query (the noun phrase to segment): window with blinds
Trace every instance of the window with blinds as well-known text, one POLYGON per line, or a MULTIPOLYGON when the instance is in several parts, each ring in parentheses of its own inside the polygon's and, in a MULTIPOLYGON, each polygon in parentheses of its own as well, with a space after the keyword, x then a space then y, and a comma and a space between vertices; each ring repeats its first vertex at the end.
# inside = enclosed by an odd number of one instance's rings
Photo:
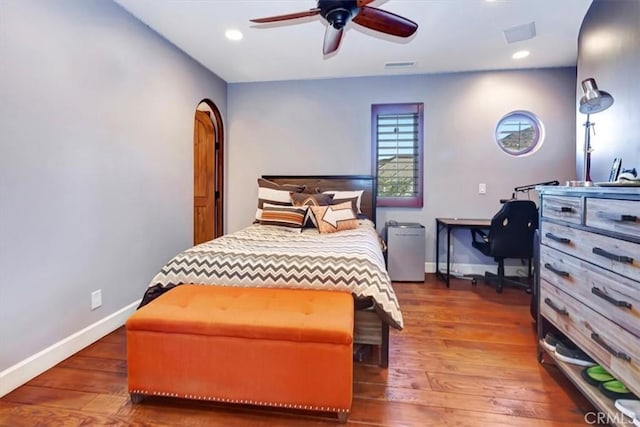
POLYGON ((423 207, 423 103, 414 103, 412 104, 378 104, 372 105, 372 120, 373 170, 377 177, 377 206, 416 207, 423 207))

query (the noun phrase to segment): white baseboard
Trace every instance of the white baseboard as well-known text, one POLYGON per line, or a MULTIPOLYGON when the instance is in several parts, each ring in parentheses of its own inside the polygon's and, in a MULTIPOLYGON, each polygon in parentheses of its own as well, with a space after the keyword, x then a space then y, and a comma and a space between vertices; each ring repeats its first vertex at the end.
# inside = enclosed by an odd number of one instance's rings
POLYGON ((135 311, 140 302, 138 300, 109 315, 37 353, 0 372, 0 398, 79 351, 123 325, 131 314, 135 311))
MULTIPOLYGON (((452 263, 450 266, 450 272, 451 276, 464 275, 478 275, 483 276, 486 271, 497 272, 497 264, 468 264, 452 263)), ((511 276, 526 276, 528 268, 527 265, 521 266, 507 266, 505 268, 505 274, 511 276)), ((427 262, 425 265, 425 273, 435 273, 436 271, 435 262, 427 262)), ((441 271, 445 272, 446 264, 441 263, 440 265, 441 271)))

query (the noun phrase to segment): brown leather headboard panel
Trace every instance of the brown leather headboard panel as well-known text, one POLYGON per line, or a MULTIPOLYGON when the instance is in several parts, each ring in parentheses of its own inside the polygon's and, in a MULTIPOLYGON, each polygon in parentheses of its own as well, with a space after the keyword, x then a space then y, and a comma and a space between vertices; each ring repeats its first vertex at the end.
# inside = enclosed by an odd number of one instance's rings
POLYGON ((306 192, 315 193, 317 189, 322 191, 331 190, 364 190, 361 202, 361 209, 363 213, 375 223, 376 219, 376 198, 377 190, 375 177, 368 175, 302 175, 263 175, 262 178, 281 184, 290 183, 288 184, 306 185, 306 192))

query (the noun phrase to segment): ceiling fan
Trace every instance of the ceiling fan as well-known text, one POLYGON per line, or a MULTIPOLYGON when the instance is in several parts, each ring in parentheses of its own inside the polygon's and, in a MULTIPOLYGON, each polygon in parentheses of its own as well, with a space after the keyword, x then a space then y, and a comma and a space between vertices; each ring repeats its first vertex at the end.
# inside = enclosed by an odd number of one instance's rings
POLYGON ((253 19, 249 21, 256 23, 268 23, 321 15, 328 23, 324 38, 323 51, 324 55, 330 54, 338 49, 341 41, 345 25, 350 21, 373 30, 400 37, 409 37, 417 31, 418 26, 415 22, 403 17, 384 10, 368 6, 367 5, 375 0, 317 0, 317 7, 306 11, 262 18, 253 19))

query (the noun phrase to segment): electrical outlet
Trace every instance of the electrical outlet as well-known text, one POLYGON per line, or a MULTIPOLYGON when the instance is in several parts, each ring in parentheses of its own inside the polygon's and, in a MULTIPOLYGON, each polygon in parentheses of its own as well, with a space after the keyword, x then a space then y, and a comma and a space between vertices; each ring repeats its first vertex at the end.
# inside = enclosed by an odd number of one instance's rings
POLYGON ((102 305, 102 293, 101 289, 99 289, 91 293, 91 310, 95 310, 96 309, 102 305))
POLYGON ((486 184, 484 183, 480 183, 478 187, 478 193, 481 194, 486 194, 487 190, 486 184))

